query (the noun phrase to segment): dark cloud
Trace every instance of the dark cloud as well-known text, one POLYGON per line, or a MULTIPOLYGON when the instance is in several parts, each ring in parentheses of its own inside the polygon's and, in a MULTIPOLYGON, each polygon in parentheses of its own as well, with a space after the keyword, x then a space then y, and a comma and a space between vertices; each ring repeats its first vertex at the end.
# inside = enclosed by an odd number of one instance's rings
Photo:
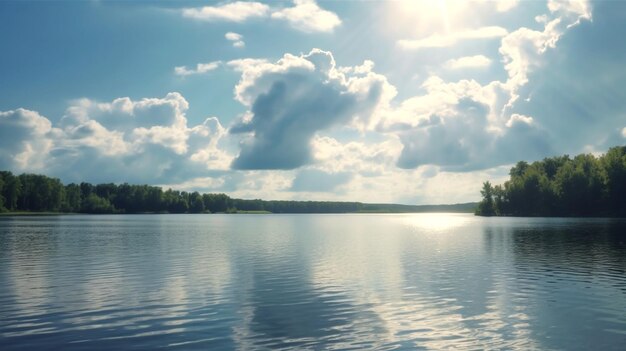
POLYGON ((264 69, 255 71, 255 79, 245 80, 248 71, 243 67, 244 77, 240 83, 245 96, 242 101, 251 101, 252 118, 248 121, 236 124, 229 131, 234 134, 243 133, 251 133, 250 138, 242 141, 240 154, 232 163, 233 169, 293 169, 310 163, 312 159, 311 140, 316 133, 336 125, 345 125, 357 117, 367 120, 382 96, 385 81, 374 75, 362 78, 360 87, 351 86, 345 75, 336 69, 331 53, 315 50, 311 54, 298 57, 290 56, 276 64, 266 64, 264 69))
POLYGON ((399 135, 404 146, 397 163, 398 167, 407 169, 429 164, 442 166, 469 167, 471 162, 477 161, 473 156, 482 149, 486 149, 490 138, 486 129, 488 108, 484 105, 464 98, 457 106, 457 115, 444 118, 437 116, 432 116, 418 124, 415 128, 403 131, 399 135))
POLYGON ((298 74, 284 75, 282 80, 274 82, 268 94, 262 94, 256 99, 252 108, 253 118, 248 124, 237 126, 231 129, 232 133, 248 130, 254 131, 254 138, 251 143, 243 144, 241 152, 233 164, 234 169, 293 169, 310 162, 311 158, 310 140, 317 131, 330 127, 334 123, 347 122, 357 106, 357 100, 353 95, 345 94, 335 86, 326 84, 315 77, 309 77, 298 74))
POLYGON ((515 107, 521 113, 533 116, 535 120, 551 132, 557 153, 575 153, 582 152, 590 146, 598 150, 605 150, 609 147, 626 143, 626 138, 620 138, 620 132, 626 125, 626 91, 623 87, 626 80, 626 71, 623 66, 626 61, 626 45, 623 45, 623 29, 626 22, 626 2, 604 2, 600 1, 593 4, 593 22, 585 22, 569 31, 559 42, 558 50, 547 52, 545 66, 530 76, 532 83, 523 90, 522 95, 530 98, 519 102, 515 107))
POLYGON ((553 150, 550 141, 550 134, 535 124, 532 118, 521 115, 513 115, 500 132, 491 130, 488 119, 489 107, 465 97, 455 107, 456 111, 455 115, 446 117, 432 116, 411 129, 403 131, 399 135, 403 144, 403 148, 397 163, 398 167, 410 169, 425 165, 432 165, 441 166, 444 171, 464 172, 484 169, 499 165, 513 163, 521 159, 530 160, 538 159, 550 155, 553 150))

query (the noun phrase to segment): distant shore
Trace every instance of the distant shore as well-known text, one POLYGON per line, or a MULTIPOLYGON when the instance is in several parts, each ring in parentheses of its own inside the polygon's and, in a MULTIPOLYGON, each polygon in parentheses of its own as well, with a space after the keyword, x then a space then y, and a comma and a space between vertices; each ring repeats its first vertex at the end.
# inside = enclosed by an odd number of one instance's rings
MULTIPOLYGON (((67 212, 41 211, 10 211, 0 212, 0 217, 35 216, 53 216, 70 215, 74 216, 79 215, 135 215, 139 214, 150 215, 187 214, 199 215, 224 214, 394 214, 427 213, 463 213, 470 214, 474 212, 471 210, 462 211, 456 210, 447 210, 443 209, 439 210, 411 211, 394 211, 381 209, 379 210, 362 210, 350 212, 280 212, 276 213, 264 210, 239 210, 224 212, 179 213, 161 212, 138 212, 128 213, 124 212, 110 213, 67 212)), ((447 205, 436 205, 439 206, 449 206, 447 205)))

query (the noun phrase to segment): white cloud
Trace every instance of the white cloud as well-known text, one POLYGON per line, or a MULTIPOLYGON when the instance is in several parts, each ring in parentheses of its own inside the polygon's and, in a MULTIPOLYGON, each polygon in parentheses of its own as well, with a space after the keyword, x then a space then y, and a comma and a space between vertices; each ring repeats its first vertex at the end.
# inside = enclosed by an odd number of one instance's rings
MULTIPOLYGON (((137 101, 133 101, 128 98, 118 98, 109 103, 102 103, 84 99, 77 101, 74 105, 69 107, 66 114, 61 121, 65 131, 74 136, 79 129, 86 137, 82 140, 89 141, 95 139, 108 139, 112 141, 102 145, 104 154, 111 145, 125 144, 125 147, 118 147, 118 152, 134 153, 145 150, 147 145, 155 145, 169 149, 178 155, 183 155, 189 152, 188 143, 190 135, 199 133, 206 128, 201 125, 190 129, 187 125, 187 120, 185 114, 189 106, 187 100, 179 93, 175 92, 167 94, 164 98, 147 98, 137 101), (105 134, 111 138, 104 138, 105 134), (114 144, 113 139, 118 140, 114 144)), ((214 134, 218 137, 223 136, 223 128, 213 127, 214 134)), ((208 137, 208 132, 201 133, 208 137)))
POLYGON ((397 137, 389 136, 384 141, 373 143, 367 143, 360 141, 351 141, 342 143, 332 137, 316 135, 313 139, 311 143, 313 151, 314 163, 314 167, 329 173, 351 172, 370 175, 383 174, 389 170, 394 168, 397 157, 402 149, 402 145, 397 137))
POLYGON ((175 67, 174 71, 176 75, 183 76, 195 75, 202 74, 212 71, 216 69, 221 65, 221 61, 213 61, 215 62, 203 63, 198 63, 195 68, 188 68, 185 66, 179 66, 175 67))
POLYGON ((58 130, 53 129, 49 120, 38 113, 34 111, 19 108, 19 109, 3 112, 0 111, 0 169, 33 170, 41 169, 53 145, 52 139, 58 130))
MULTIPOLYGON (((285 21, 291 26, 296 29, 305 32, 331 32, 342 23, 339 17, 334 13, 319 7, 315 0, 293 0, 294 6, 280 9, 271 9, 268 5, 258 2, 250 2, 238 1, 217 6, 207 6, 195 8, 186 8, 181 11, 184 17, 205 21, 217 21, 244 22, 251 19, 258 18, 264 18, 269 16, 273 19, 285 21)), ((240 47, 244 46, 243 40, 237 39, 233 46, 240 47)))
POLYGON ((116 156, 129 153, 131 149, 131 145, 124 140, 124 133, 120 131, 110 130, 106 128, 96 121, 91 119, 86 119, 75 124, 68 123, 64 129, 64 137, 57 140, 57 146, 69 150, 76 150, 85 147, 97 150, 103 155, 108 156, 116 156))
POLYGON ((502 116, 501 111, 508 98, 508 94, 502 90, 498 82, 493 82, 484 86, 473 80, 462 80, 458 82, 449 83, 438 77, 434 76, 426 80, 422 86, 426 93, 403 101, 396 109, 384 116, 377 127, 380 132, 397 136, 403 145, 397 162, 398 166, 404 168, 413 168, 429 165, 441 166, 444 171, 468 171, 486 168, 519 159, 531 159, 551 152, 550 136, 529 117, 518 114, 511 117, 502 116))
POLYGON ((227 135, 227 130, 222 126, 217 117, 209 117, 203 123, 192 128, 188 129, 189 136, 187 142, 190 153, 189 160, 208 165, 211 169, 218 170, 225 170, 229 168, 232 161, 232 156, 220 148, 219 142, 227 135))
POLYGON ((206 6, 198 8, 186 8, 182 10, 183 17, 186 17, 204 21, 219 21, 242 22, 252 18, 266 17, 269 13, 270 9, 269 6, 259 2, 253 2, 237 1, 217 6, 206 6))
POLYGON ((52 175, 62 176, 69 181, 124 181, 140 183, 156 183, 197 177, 208 172, 227 169, 233 157, 218 144, 227 131, 215 117, 207 118, 203 124, 188 128, 185 114, 189 105, 180 93, 169 93, 163 98, 148 98, 135 101, 128 98, 119 98, 107 103, 83 99, 74 101, 56 127, 45 117, 33 111, 22 109, 0 113, 0 168, 22 171, 36 171, 52 175))
POLYGON ((469 56, 463 57, 456 59, 450 59, 444 63, 444 67, 451 70, 455 70, 473 68, 485 68, 491 65, 491 59, 483 55, 477 55, 473 56, 469 56))
POLYGON ((494 39, 507 35, 507 30, 504 28, 496 26, 489 26, 475 29, 467 29, 442 35, 440 34, 435 34, 425 38, 419 39, 403 39, 398 41, 397 43, 401 48, 409 50, 418 50, 428 48, 440 48, 452 46, 463 40, 494 39))
POLYGON ((240 48, 245 46, 245 42, 243 40, 243 35, 233 32, 229 32, 225 34, 225 38, 233 43, 233 46, 236 47, 240 48))
POLYGON ((135 128, 150 128, 156 126, 175 126, 180 127, 186 125, 185 111, 189 108, 188 103, 179 92, 168 93, 164 98, 145 98, 138 101, 133 101, 127 97, 114 99, 111 103, 103 103, 87 99, 82 99, 74 101, 61 121, 62 126, 79 124, 93 119, 109 130, 129 130, 135 128))
POLYGON ((234 32, 228 32, 225 34, 225 38, 228 40, 233 41, 237 41, 242 39, 243 37, 242 35, 234 32))
POLYGON ((338 16, 333 12, 320 8, 314 0, 294 0, 295 7, 278 10, 272 13, 271 17, 275 19, 284 20, 288 22, 295 29, 305 32, 331 32, 342 23, 338 16))
POLYGON ((510 128, 511 127, 518 123, 523 123, 529 125, 533 125, 534 121, 535 120, 531 117, 519 114, 513 114, 510 119, 506 122, 506 126, 510 128))
POLYGON ((587 0, 548 0, 548 8, 552 13, 556 13, 567 18, 568 20, 567 28, 569 28, 580 23, 581 20, 592 20, 592 11, 590 2, 587 0))
POLYGON ((621 133, 622 137, 626 138, 626 127, 622 129, 621 133))

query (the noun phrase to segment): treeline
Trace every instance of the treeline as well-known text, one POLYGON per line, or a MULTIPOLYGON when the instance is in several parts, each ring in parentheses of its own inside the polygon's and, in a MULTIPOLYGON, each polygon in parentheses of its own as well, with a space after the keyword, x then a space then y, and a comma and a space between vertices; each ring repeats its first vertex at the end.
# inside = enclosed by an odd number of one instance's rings
POLYGON ((275 213, 345 213, 362 211, 366 205, 358 202, 294 201, 272 201, 235 199, 223 194, 188 192, 169 189, 164 191, 161 187, 145 185, 116 184, 110 183, 93 185, 85 182, 78 184, 73 183, 65 185, 58 179, 36 174, 27 174, 15 175, 7 171, 0 171, 0 211, 20 211, 86 213, 212 213, 246 211, 265 211, 275 213))
POLYGON ((167 212, 176 213, 214 211, 226 212, 230 205, 230 198, 224 194, 200 194, 196 192, 190 193, 169 189, 164 191, 159 187, 144 185, 115 184, 111 183, 94 185, 89 183, 71 184, 65 185, 58 179, 36 174, 27 174, 15 175, 7 171, 0 171, 0 209, 11 211, 33 211, 99 213, 118 213, 167 212))
POLYGON ((521 160, 509 171, 510 179, 503 184, 494 186, 489 182, 484 183, 481 191, 482 199, 476 210, 476 215, 493 216, 605 216, 622 217, 626 216, 626 146, 610 148, 607 153, 599 157, 589 154, 580 154, 572 159, 568 155, 549 158, 530 164, 521 160))

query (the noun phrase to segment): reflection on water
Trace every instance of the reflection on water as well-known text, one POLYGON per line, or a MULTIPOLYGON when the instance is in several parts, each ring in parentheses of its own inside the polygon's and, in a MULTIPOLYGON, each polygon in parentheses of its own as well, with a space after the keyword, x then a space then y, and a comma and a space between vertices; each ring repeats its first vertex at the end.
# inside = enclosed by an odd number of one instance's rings
POLYGON ((3 349, 152 349, 160 347, 187 349, 505 349, 622 349, 626 342, 626 226, 625 220, 485 218, 454 214, 422 214, 414 215, 174 215, 25 217, 0 219, 0 344, 3 349))

